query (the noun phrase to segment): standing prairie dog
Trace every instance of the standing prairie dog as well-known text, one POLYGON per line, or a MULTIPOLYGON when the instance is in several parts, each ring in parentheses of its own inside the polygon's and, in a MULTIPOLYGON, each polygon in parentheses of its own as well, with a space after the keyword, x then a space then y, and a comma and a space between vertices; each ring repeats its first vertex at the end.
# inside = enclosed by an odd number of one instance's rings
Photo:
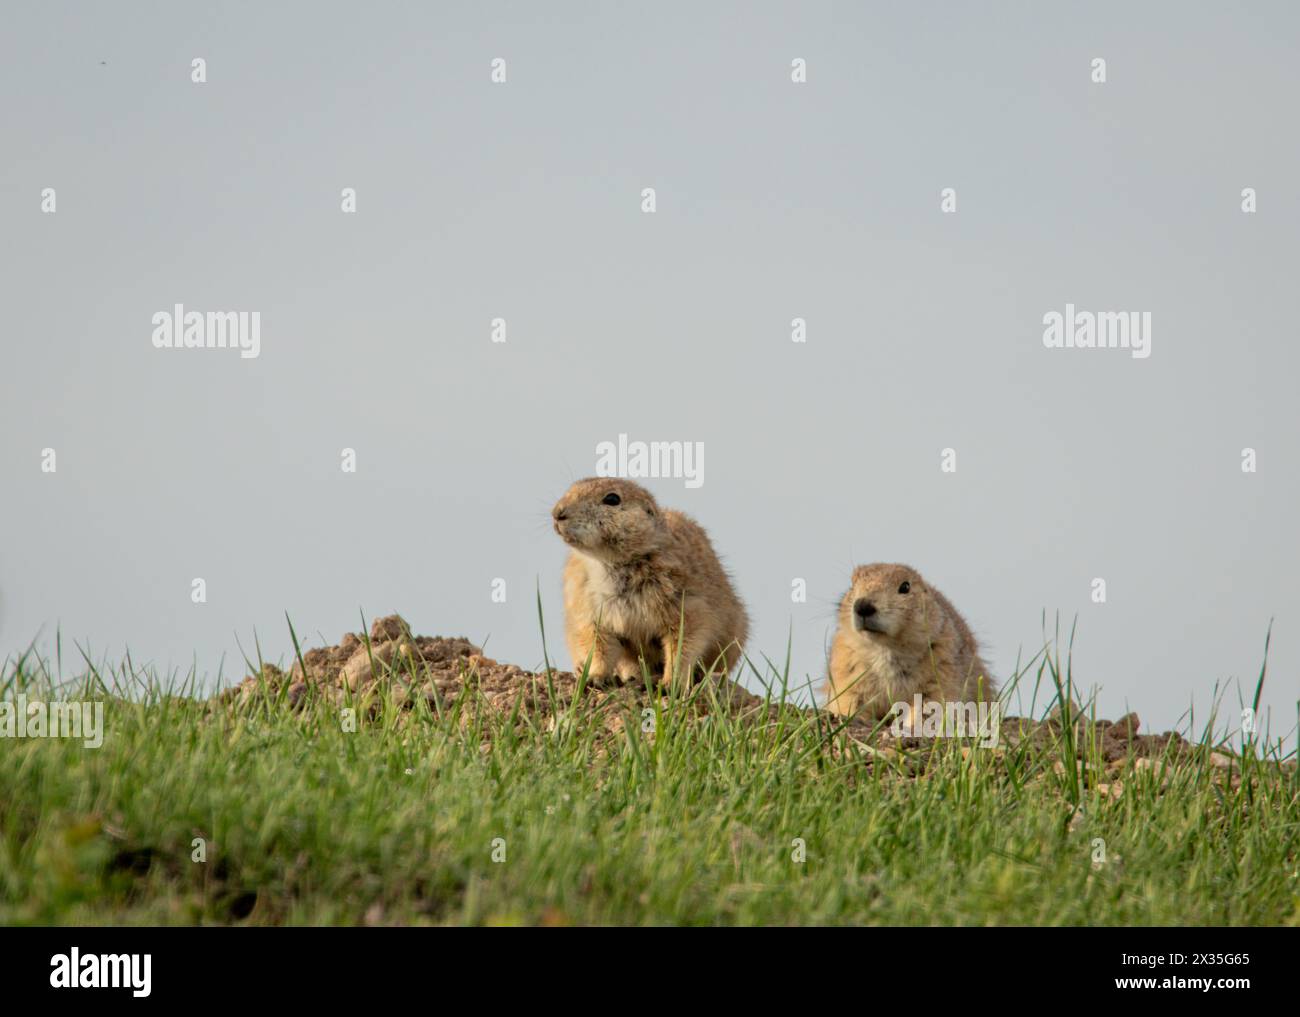
POLYGON ((859 715, 876 722, 888 716, 895 702, 911 703, 918 693, 924 701, 957 702, 995 701, 996 685, 980 654, 969 627, 952 604, 913 569, 902 564, 871 564, 857 567, 839 608, 839 626, 832 644, 826 689, 828 710, 839 715, 859 715))
POLYGON ((575 670, 580 672, 590 659, 589 676, 594 681, 634 679, 642 675, 640 657, 653 674, 661 670, 667 684, 674 679, 690 684, 698 667, 706 673, 729 674, 739 660, 748 630, 747 615, 703 528, 681 512, 661 509, 648 491, 633 482, 616 478, 590 478, 575 482, 552 509, 555 531, 573 549, 564 568, 565 631, 575 670))

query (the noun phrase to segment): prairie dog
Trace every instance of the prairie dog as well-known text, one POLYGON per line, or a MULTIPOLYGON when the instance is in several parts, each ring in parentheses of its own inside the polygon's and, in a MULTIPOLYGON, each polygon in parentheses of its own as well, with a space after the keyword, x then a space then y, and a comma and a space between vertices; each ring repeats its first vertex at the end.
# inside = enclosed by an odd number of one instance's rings
POLYGON ((618 478, 589 478, 575 482, 551 510, 556 532, 572 549, 564 570, 565 632, 575 671, 580 672, 590 657, 589 676, 593 681, 637 679, 642 675, 640 659, 643 655, 651 672, 689 684, 698 669, 727 675, 740 659, 748 630, 747 614, 704 530, 684 513, 660 508, 651 494, 637 484, 618 478))
POLYGON ((947 598, 907 565, 878 563, 857 567, 839 608, 839 626, 832 644, 826 690, 828 711, 842 715, 858 714, 876 722, 889 715, 894 702, 910 703, 918 692, 925 701, 991 702, 996 699, 996 686, 967 624, 947 598))

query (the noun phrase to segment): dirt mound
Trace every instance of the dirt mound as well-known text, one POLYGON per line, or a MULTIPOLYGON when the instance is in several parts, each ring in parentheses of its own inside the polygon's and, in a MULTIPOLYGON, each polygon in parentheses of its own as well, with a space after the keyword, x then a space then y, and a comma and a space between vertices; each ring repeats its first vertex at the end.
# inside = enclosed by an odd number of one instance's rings
MULTIPOLYGON (((532 672, 485 657, 478 646, 463 638, 414 636, 401 616, 391 615, 374 620, 368 635, 347 633, 336 646, 307 650, 287 673, 270 664, 218 697, 221 702, 244 702, 265 696, 297 709, 309 693, 340 705, 353 703, 376 710, 381 696, 409 709, 423 698, 434 711, 449 711, 467 691, 491 709, 507 714, 523 710, 550 729, 573 705, 579 682, 573 672, 554 670, 549 674, 532 672)), ((1134 713, 1115 721, 1075 720, 1076 758, 1105 764, 1110 771, 1129 758, 1176 761, 1201 749, 1176 734, 1139 734, 1140 720, 1134 713)), ((923 764, 937 742, 933 738, 897 737, 888 728, 857 720, 848 722, 821 712, 816 720, 840 753, 850 744, 870 759, 906 762, 913 769, 923 764)), ((808 718, 816 709, 769 703, 730 680, 716 680, 690 697, 688 707, 700 715, 720 711, 761 722, 808 718)), ((638 683, 606 688, 585 687, 580 705, 587 720, 599 720, 607 736, 621 732, 628 718, 639 718, 661 693, 638 683)), ((1006 753, 1024 746, 1059 746, 1064 728, 1058 714, 1041 721, 1018 717, 1003 718, 995 752, 1006 753)), ((1224 752, 1214 752, 1210 760, 1216 767, 1231 768, 1238 761, 1224 752)), ((1088 781, 1101 775, 1083 775, 1088 781)))
MULTIPOLYGON (((264 696, 297 707, 309 692, 335 703, 376 701, 378 692, 409 708, 423 697, 434 710, 452 709, 462 695, 471 690, 492 708, 508 712, 519 708, 547 718, 572 705, 579 682, 573 672, 553 670, 549 676, 492 660, 466 638, 413 636, 405 620, 396 614, 374 620, 368 636, 347 632, 336 646, 307 650, 287 673, 269 664, 217 698, 223 702, 243 702, 264 696)), ((650 698, 640 684, 606 688, 587 687, 583 693, 583 708, 610 713, 609 726, 620 728, 621 706, 638 707, 650 698)), ((715 684, 712 696, 696 696, 695 708, 702 713, 711 712, 715 702, 737 712, 765 709, 762 700, 731 681, 715 684)))

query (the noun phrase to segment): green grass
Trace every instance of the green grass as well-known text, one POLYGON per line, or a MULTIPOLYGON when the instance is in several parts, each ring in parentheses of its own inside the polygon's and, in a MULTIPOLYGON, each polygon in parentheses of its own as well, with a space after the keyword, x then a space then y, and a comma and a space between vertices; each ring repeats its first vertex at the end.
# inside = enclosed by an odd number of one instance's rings
MULTIPOLYGON (((0 923, 78 923, 825 924, 1300 924, 1300 811, 1296 767, 1246 756, 1244 780, 1235 789, 1209 761, 1209 740, 1161 789, 1158 771, 1125 764, 1122 797, 1112 799, 1054 764, 1074 753, 1067 742, 967 754, 953 741, 941 743, 919 776, 902 776, 816 714, 789 708, 772 725, 695 712, 676 699, 660 699, 652 740, 629 715, 624 736, 601 747, 595 725, 580 711, 550 734, 525 713, 503 718, 467 696, 454 709, 405 712, 382 700, 354 733, 342 730, 337 709, 312 698, 296 713, 273 695, 241 705, 214 705, 164 693, 125 662, 112 676, 96 668, 61 691, 70 698, 105 698, 104 685, 133 690, 130 698, 106 698, 104 744, 94 751, 68 739, 0 739, 0 923), (193 861, 195 838, 206 841, 206 861, 193 861), (1097 838, 1104 840, 1106 862, 1093 864, 1097 838)), ((53 694, 49 668, 27 656, 0 676, 0 696, 53 694)))

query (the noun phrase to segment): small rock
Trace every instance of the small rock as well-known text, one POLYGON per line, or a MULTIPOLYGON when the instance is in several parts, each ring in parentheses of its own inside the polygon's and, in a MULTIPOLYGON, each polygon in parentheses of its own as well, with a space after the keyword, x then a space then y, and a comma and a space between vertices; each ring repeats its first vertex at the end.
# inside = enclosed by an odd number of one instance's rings
POLYGON ((402 638, 409 630, 405 621, 398 615, 394 614, 377 619, 372 622, 370 633, 371 641, 384 641, 402 638))
MULTIPOLYGON (((1069 713, 1072 721, 1077 721, 1084 716, 1082 705, 1076 700, 1072 699, 1069 705, 1069 713)), ((1058 702, 1048 714, 1048 720, 1059 724, 1062 720, 1063 712, 1062 708, 1063 704, 1058 702)))
POLYGON ((1140 757, 1134 760, 1134 768, 1139 771, 1150 772, 1157 778, 1161 790, 1168 787, 1171 781, 1171 773, 1172 767, 1162 758, 1140 757))
POLYGON ((986 746, 982 744, 978 744, 974 746, 962 746, 961 751, 962 759, 968 759, 973 755, 981 754, 995 758, 1000 759, 1005 757, 1005 750, 997 746, 986 746))
POLYGON ((355 691, 370 682, 373 677, 369 656, 365 653, 363 648, 361 652, 355 653, 342 668, 341 677, 349 690, 355 691))
POLYGON ((1122 733, 1125 735, 1134 735, 1138 733, 1140 728, 1140 721, 1138 716, 1135 712, 1132 712, 1122 717, 1111 725, 1112 729, 1117 733, 1122 733))
POLYGON ((898 761, 903 759, 903 754, 895 749, 886 747, 876 747, 858 739, 850 738, 852 742, 859 751, 867 756, 880 758, 887 761, 898 761))

